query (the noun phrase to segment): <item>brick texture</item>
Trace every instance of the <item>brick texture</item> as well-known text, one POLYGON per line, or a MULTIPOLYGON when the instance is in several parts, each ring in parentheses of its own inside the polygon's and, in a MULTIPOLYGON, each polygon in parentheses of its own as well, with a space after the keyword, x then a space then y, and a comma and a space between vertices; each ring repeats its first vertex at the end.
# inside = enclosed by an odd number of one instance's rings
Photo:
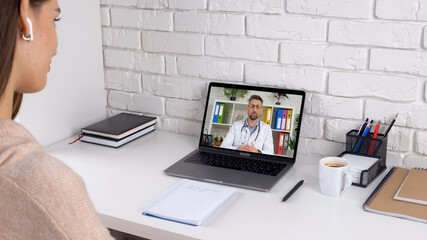
POLYGON ((330 42, 358 45, 379 46, 393 48, 403 48, 414 49, 419 48, 421 39, 422 25, 407 23, 384 23, 352 21, 332 20, 329 26, 329 33, 328 37, 330 42))
POLYGON ((349 130, 357 128, 366 117, 381 122, 383 126, 380 131, 384 132, 395 114, 399 115, 389 135, 387 166, 414 166, 427 167, 427 21, 427 0, 222 0, 100 0, 100 11, 104 58, 107 113, 134 112, 157 116, 160 120, 157 127, 162 130, 198 136, 209 82, 217 81, 305 90, 306 96, 299 148, 300 153, 322 156, 335 156, 345 149, 345 135, 349 130))

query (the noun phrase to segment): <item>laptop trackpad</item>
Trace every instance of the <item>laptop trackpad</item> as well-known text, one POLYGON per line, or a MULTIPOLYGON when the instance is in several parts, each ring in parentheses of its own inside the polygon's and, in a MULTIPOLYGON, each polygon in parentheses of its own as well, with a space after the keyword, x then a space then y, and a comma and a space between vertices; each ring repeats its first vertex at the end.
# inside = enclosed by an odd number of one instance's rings
POLYGON ((211 180, 216 181, 220 181, 226 183, 231 183, 238 184, 243 182, 245 178, 249 175, 249 173, 238 171, 232 170, 213 167, 207 167, 205 166, 198 171, 193 175, 194 177, 208 181, 211 180))

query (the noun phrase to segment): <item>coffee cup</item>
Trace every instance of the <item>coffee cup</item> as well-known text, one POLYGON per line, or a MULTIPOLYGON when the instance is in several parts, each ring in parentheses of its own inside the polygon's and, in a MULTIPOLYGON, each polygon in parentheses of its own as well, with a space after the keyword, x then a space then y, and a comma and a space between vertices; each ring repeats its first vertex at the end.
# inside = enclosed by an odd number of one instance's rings
POLYGON ((341 193, 346 189, 352 184, 352 178, 351 174, 349 170, 349 163, 346 159, 338 157, 326 157, 319 160, 319 182, 321 191, 324 195, 332 197, 340 197, 341 193))

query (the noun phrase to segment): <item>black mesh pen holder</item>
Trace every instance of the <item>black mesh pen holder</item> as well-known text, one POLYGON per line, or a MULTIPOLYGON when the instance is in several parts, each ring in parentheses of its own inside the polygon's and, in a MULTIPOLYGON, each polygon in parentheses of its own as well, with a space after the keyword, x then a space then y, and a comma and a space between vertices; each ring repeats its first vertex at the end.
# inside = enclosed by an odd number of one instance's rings
POLYGON ((377 157, 378 159, 370 168, 362 171, 360 177, 360 181, 356 182, 353 182, 353 186, 366 187, 381 173, 386 169, 387 142, 387 135, 385 138, 383 134, 377 134, 376 138, 372 138, 372 133, 369 133, 368 136, 362 137, 358 135, 358 130, 350 130, 346 135, 346 152, 339 155, 341 156, 347 153, 363 156, 373 157, 377 157))

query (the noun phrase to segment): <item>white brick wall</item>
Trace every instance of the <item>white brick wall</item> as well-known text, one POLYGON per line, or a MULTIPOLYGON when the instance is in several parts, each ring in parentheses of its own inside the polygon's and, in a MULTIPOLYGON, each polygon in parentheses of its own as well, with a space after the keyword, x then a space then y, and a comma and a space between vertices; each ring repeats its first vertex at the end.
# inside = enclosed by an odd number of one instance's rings
POLYGON ((182 78, 170 77, 155 75, 143 75, 143 83, 144 91, 154 95, 163 96, 173 98, 185 99, 192 100, 200 100, 206 98, 206 92, 205 90, 206 86, 204 82, 199 80, 194 80, 182 78))
POLYGON ((226 35, 244 35, 245 33, 244 21, 245 17, 244 15, 226 14, 213 14, 193 12, 177 12, 175 15, 175 31, 195 32, 202 33, 208 33, 226 35))
POLYGON ((363 96, 383 98, 387 100, 402 101, 416 101, 417 85, 417 80, 412 77, 407 77, 395 76, 388 74, 389 75, 370 74, 360 73, 338 72, 331 72, 329 75, 329 93, 336 96, 353 97, 359 97, 363 96))
POLYGON ((383 71, 396 72, 406 73, 427 76, 427 51, 411 51, 405 50, 383 49, 372 49, 371 52, 370 69, 383 71))
POLYGON ((331 45, 329 45, 322 43, 302 43, 289 42, 280 44, 280 63, 299 65, 305 65, 322 66, 346 69, 366 69, 368 54, 368 50, 363 48, 331 45))
POLYGON ((124 91, 129 92, 141 92, 142 90, 141 74, 139 73, 128 72, 113 70, 106 70, 105 73, 105 85, 106 89, 111 89, 124 91))
POLYGON ((286 10, 291 13, 304 14, 338 17, 353 18, 359 18, 366 19, 370 17, 372 12, 370 0, 355 0, 351 1, 335 0, 321 0, 313 1, 291 0, 287 0, 286 10))
POLYGON ((247 17, 247 32, 249 36, 265 38, 272 38, 296 40, 305 40, 322 41, 326 40, 326 36, 327 20, 323 19, 301 16, 289 16, 285 15, 281 16, 267 15, 251 15, 247 17))
POLYGON ((266 85, 279 86, 289 88, 298 88, 310 91, 324 91, 325 79, 323 72, 319 70, 298 68, 275 66, 256 64, 247 64, 245 70, 246 82, 254 84, 262 85, 266 85))
POLYGON ((206 94, 206 87, 209 81, 222 81, 300 89, 307 91, 299 150, 303 153, 321 156, 338 154, 345 149, 345 133, 355 128, 367 117, 382 122, 382 133, 391 121, 394 114, 398 112, 399 116, 389 135, 387 160, 389 165, 412 166, 427 166, 427 52, 427 0, 250 0, 102 0, 101 5, 101 20, 103 39, 105 75, 105 88, 107 92, 107 112, 111 114, 123 111, 134 112, 159 116, 159 129, 198 136, 206 94))
POLYGON ((140 38, 141 32, 139 31, 132 30, 126 29, 117 29, 103 28, 104 45, 109 46, 122 48, 137 49, 141 49, 141 36, 140 38))
POLYGON ((256 39, 252 39, 231 37, 211 36, 206 36, 206 55, 213 56, 228 58, 236 58, 253 60, 264 61, 277 61, 278 57, 278 43, 274 41, 268 40, 256 39))
POLYGON ((345 143, 346 141, 346 137, 345 137, 347 132, 352 129, 356 129, 360 126, 360 122, 358 121, 351 120, 337 119, 329 119, 326 121, 325 132, 325 137, 327 140, 345 143))
POLYGON ((204 36, 199 34, 192 34, 172 33, 166 32, 148 31, 144 31, 142 34, 143 49, 148 52, 170 53, 174 53, 196 55, 203 55, 204 51, 204 41, 203 43, 204 36))
POLYGON ((426 50, 427 48, 427 27, 424 27, 424 38, 423 36, 424 42, 423 46, 426 50))
POLYGON ((206 59, 201 59, 196 57, 192 57, 180 56, 177 60, 178 73, 185 76, 189 76, 198 77, 216 80, 238 81, 243 82, 243 64, 236 62, 214 60, 206 59))
POLYGON ((111 11, 111 25, 117 27, 142 28, 142 11, 140 10, 134 9, 116 8, 112 8, 111 11))
POLYGON ((163 55, 153 54, 147 53, 143 53, 137 52, 139 53, 135 53, 135 70, 143 72, 157 73, 161 74, 165 73, 165 60, 163 55))
POLYGON ((283 0, 250 0, 252 1, 244 0, 209 0, 209 10, 220 11, 244 12, 251 12, 274 13, 281 13, 284 11, 283 0))
POLYGON ((111 21, 109 12, 110 10, 110 9, 105 7, 101 7, 101 24, 102 26, 106 26, 110 25, 111 21))
POLYGON ((142 26, 143 29, 148 30, 171 31, 173 30, 173 16, 171 12, 152 11, 148 10, 141 11, 142 26))
POLYGON ((394 48, 405 48, 414 49, 419 48, 421 37, 422 25, 409 23, 368 22, 341 20, 332 20, 329 25, 329 41, 344 44, 361 45, 378 46, 394 48))
POLYGON ((377 0, 376 5, 376 16, 379 18, 389 19, 396 20, 427 20, 427 0, 406 0, 402 1, 400 0, 377 0))
POLYGON ((193 119, 198 121, 202 121, 204 108, 204 104, 201 102, 191 101, 179 99, 175 99, 171 98, 166 101, 166 113, 170 116, 178 117, 183 118, 188 118, 193 119))

